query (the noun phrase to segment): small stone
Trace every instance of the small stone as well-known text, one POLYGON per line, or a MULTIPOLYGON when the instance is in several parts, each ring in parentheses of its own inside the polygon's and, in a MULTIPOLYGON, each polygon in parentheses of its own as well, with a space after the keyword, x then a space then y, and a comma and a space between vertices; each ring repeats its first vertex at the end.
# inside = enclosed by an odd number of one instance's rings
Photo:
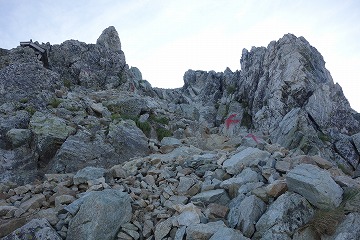
POLYGON ((150 175, 146 175, 144 179, 145 182, 151 186, 156 186, 156 184, 154 176, 150 175))
POLYGON ((154 225, 152 221, 150 220, 146 220, 144 223, 143 227, 143 231, 142 232, 144 237, 146 238, 150 236, 154 228, 154 225))
POLYGON ((257 188, 251 191, 251 193, 259 198, 263 201, 267 203, 269 200, 269 195, 267 193, 266 187, 259 187, 261 188, 257 188))
POLYGON ((266 185, 267 194, 272 197, 276 197, 275 198, 279 196, 287 191, 287 185, 285 180, 276 180, 270 184, 267 187, 266 185))
POLYGON ((85 167, 87 168, 82 169, 77 172, 73 178, 74 184, 74 185, 78 185, 82 183, 87 183, 88 180, 91 180, 98 179, 104 176, 105 172, 105 169, 103 168, 89 167, 85 167))
POLYGON ((195 184, 195 180, 193 178, 189 177, 180 177, 180 181, 178 186, 176 190, 179 195, 185 195, 187 194, 189 189, 195 184))
POLYGON ((14 216, 14 217, 18 218, 26 212, 24 209, 20 208, 16 210, 15 209, 14 216))
POLYGON ((59 220, 59 219, 56 212, 53 208, 49 208, 47 209, 43 209, 38 212, 37 215, 40 218, 45 218, 52 226, 56 225, 56 224, 59 220))
POLYGON ((129 176, 128 175, 125 169, 120 165, 117 165, 113 166, 110 170, 111 173, 114 178, 124 178, 124 179, 129 176))
POLYGON ((133 238, 127 234, 123 232, 119 232, 117 235, 117 238, 121 240, 133 240, 133 238))
POLYGON ((186 230, 187 239, 210 239, 210 237, 220 229, 226 227, 226 226, 222 221, 218 221, 216 222, 212 222, 205 224, 202 223, 190 225, 186 230))
POLYGON ((225 218, 229 210, 230 209, 226 206, 214 203, 210 203, 207 208, 207 209, 210 213, 215 215, 216 216, 223 218, 225 218))
POLYGON ((42 201, 43 203, 46 199, 44 195, 42 194, 38 194, 34 195, 28 200, 22 203, 21 202, 20 208, 21 208, 25 211, 26 211, 30 209, 34 209, 39 208, 42 206, 42 201))
POLYGON ((215 189, 217 190, 213 190, 202 192, 192 197, 191 200, 193 202, 202 202, 206 204, 212 203, 216 203, 220 204, 225 205, 230 201, 230 199, 224 189, 215 189))
POLYGON ((14 212, 19 208, 17 208, 13 206, 0 206, 0 217, 3 216, 8 215, 10 212, 12 216, 13 214, 14 216, 14 212))
POLYGON ((138 240, 140 238, 140 234, 137 232, 137 228, 136 230, 125 228, 123 228, 122 231, 123 231, 127 234, 132 237, 132 239, 138 240))
POLYGON ((291 163, 286 161, 276 161, 275 168, 278 171, 282 173, 288 173, 286 172, 290 171, 291 167, 291 163))
POLYGON ((187 192, 189 196, 193 196, 195 195, 200 191, 201 187, 201 183, 199 182, 198 182, 192 186, 188 191, 189 192, 187 192))
POLYGON ((184 211, 177 217, 177 221, 180 226, 191 226, 189 225, 200 223, 200 218, 197 212, 195 211, 184 211))
POLYGON ((55 198, 55 207, 57 208, 63 205, 67 205, 71 203, 76 200, 76 198, 70 195, 62 195, 55 198))
POLYGON ((172 225, 173 218, 169 218, 163 221, 158 223, 155 228, 155 234, 154 232, 155 238, 155 240, 160 240, 164 238, 170 231, 172 227, 173 223, 172 225))
POLYGON ((52 182, 53 181, 58 183, 63 182, 67 180, 72 179, 74 175, 73 173, 68 173, 64 174, 45 174, 45 179, 50 182, 52 182))
POLYGON ((178 228, 175 234, 174 240, 183 240, 186 232, 186 226, 181 226, 183 227, 178 228))
POLYGON ((223 227, 225 228, 220 228, 219 230, 215 232, 209 240, 219 240, 217 239, 226 240, 248 240, 250 239, 246 237, 238 230, 236 230, 231 228, 223 227))
POLYGON ((32 189, 32 186, 28 184, 29 185, 21 186, 20 186, 14 189, 14 191, 17 195, 21 195, 26 193, 32 189))
POLYGON ((326 169, 330 169, 335 164, 333 164, 329 161, 319 156, 313 156, 311 157, 320 168, 326 169))

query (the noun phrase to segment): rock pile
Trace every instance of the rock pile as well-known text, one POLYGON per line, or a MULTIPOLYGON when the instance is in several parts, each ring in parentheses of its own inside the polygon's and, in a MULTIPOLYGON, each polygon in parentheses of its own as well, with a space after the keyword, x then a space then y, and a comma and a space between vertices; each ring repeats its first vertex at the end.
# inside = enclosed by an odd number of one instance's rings
POLYGON ((196 239, 359 239, 360 183, 359 172, 360 132, 359 115, 351 109, 339 85, 334 84, 320 53, 303 38, 288 34, 264 47, 243 51, 240 70, 234 72, 228 69, 221 73, 189 70, 184 75, 184 86, 176 90, 153 88, 142 76, 138 68, 127 66, 118 34, 113 26, 103 31, 96 44, 88 44, 71 39, 59 45, 41 44, 48 51, 49 66, 45 69, 31 48, 21 47, 10 50, 0 50, 0 238, 7 239, 196 239))
MULTIPOLYGON (((251 147, 244 143, 237 147, 224 142, 221 149, 202 150, 189 144, 186 138, 181 140, 166 138, 163 142, 173 142, 173 149, 166 154, 158 153, 136 158, 108 169, 92 167, 87 167, 74 174, 46 174, 46 181, 19 186, 3 183, 1 189, 0 213, 2 218, 0 227, 3 239, 13 239, 17 236, 38 236, 55 236, 60 239, 225 239, 309 239, 306 234, 322 234, 316 231, 316 211, 335 211, 340 204, 344 207, 343 217, 350 220, 358 212, 345 207, 355 203, 359 211, 360 191, 345 201, 343 191, 360 188, 360 179, 354 179, 346 175, 336 166, 330 162, 317 156, 299 155, 275 144, 266 143, 251 147), (41 232, 31 232, 34 223, 41 232), (30 223, 18 229, 25 221, 30 223), (354 212, 345 217, 347 211, 354 212)), ((356 239, 360 237, 358 228, 340 231, 334 237, 346 234, 356 239)))

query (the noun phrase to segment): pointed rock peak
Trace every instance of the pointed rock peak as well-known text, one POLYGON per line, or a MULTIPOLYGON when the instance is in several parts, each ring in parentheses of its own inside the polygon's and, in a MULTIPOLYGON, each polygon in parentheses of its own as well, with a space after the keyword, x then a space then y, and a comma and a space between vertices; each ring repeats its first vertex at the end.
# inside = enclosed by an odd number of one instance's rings
POLYGON ((113 51, 120 51, 121 49, 121 44, 120 39, 116 30, 114 26, 111 26, 105 29, 97 40, 97 45, 101 46, 113 51))

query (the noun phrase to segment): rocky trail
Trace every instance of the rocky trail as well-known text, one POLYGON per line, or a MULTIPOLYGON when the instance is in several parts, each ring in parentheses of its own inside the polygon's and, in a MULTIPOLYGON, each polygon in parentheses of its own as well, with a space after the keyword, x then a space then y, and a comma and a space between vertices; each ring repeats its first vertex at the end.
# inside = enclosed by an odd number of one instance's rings
POLYGON ((22 46, 10 50, 0 49, 0 238, 5 240, 16 239, 179 239, 304 239, 360 239, 360 170, 359 166, 360 136, 359 114, 352 110, 339 85, 334 84, 320 53, 303 38, 289 34, 265 47, 244 49, 240 62, 241 69, 234 72, 228 69, 221 73, 189 70, 184 74, 184 87, 177 89, 155 89, 142 77, 139 69, 127 66, 116 29, 110 26, 103 31, 96 44, 88 44, 71 39, 59 45, 33 43, 47 50, 48 62, 45 66, 34 49, 22 46))

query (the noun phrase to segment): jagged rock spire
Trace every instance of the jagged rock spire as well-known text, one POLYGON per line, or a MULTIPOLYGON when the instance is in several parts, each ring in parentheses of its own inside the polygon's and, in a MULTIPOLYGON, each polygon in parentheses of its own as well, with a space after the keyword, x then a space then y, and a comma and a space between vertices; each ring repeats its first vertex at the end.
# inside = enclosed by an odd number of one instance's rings
POLYGON ((121 44, 119 36, 114 26, 110 26, 104 30, 97 40, 96 44, 100 46, 104 47, 112 51, 120 51, 121 49, 121 44))

